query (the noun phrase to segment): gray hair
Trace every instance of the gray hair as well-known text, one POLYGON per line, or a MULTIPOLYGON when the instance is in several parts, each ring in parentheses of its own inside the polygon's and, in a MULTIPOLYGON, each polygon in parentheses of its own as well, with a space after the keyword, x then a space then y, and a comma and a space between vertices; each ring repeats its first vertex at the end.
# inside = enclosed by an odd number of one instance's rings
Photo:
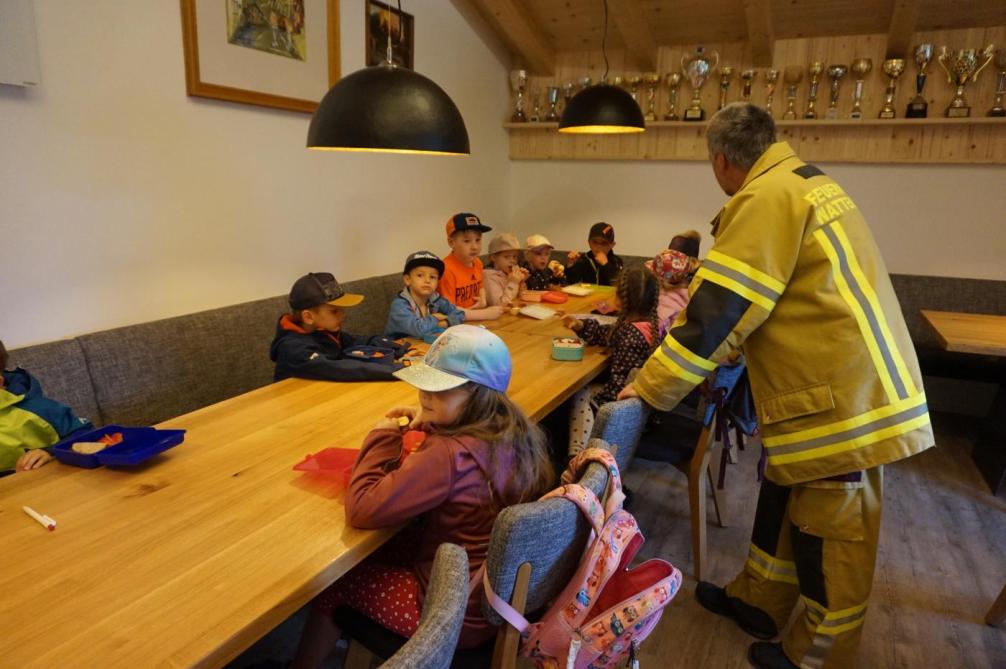
POLYGON ((757 160, 776 141, 775 122, 767 111, 750 103, 737 102, 726 105, 711 118, 706 133, 707 143, 710 156, 720 153, 724 155, 729 163, 746 170, 751 168, 757 160))

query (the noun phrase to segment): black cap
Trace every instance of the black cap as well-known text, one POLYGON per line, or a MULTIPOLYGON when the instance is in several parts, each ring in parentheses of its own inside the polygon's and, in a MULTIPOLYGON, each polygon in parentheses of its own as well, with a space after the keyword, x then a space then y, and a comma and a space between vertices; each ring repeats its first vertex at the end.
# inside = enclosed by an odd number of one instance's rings
POLYGON ((331 273, 309 273, 296 281, 291 289, 289 296, 289 303, 292 310, 296 311, 313 308, 326 303, 341 307, 352 307, 362 302, 364 298, 362 295, 347 293, 331 273))
POLYGON ((587 239, 602 238, 610 242, 614 242, 614 232, 612 226, 604 222, 597 222, 591 228, 587 239))
POLYGON ((446 231, 449 238, 456 233, 470 230, 484 233, 492 230, 492 228, 481 223, 480 219, 476 215, 471 213, 462 212, 453 215, 448 221, 446 225, 446 231))
POLYGON ((412 269, 422 266, 430 267, 436 269, 440 275, 443 275, 445 267, 443 261, 434 254, 428 251, 418 251, 407 256, 403 274, 408 274, 412 269))

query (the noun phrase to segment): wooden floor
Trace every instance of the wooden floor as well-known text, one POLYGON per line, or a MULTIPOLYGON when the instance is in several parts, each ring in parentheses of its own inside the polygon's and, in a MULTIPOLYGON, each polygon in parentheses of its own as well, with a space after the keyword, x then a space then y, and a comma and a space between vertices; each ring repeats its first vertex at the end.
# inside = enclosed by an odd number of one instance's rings
MULTIPOLYGON (((935 415, 938 448, 885 468, 885 502, 877 569, 858 663, 863 669, 910 668, 1006 669, 1006 629, 988 627, 982 619, 1006 581, 1006 500, 992 496, 971 461, 966 422, 955 416, 935 415)), ((670 465, 637 459, 624 478, 636 496, 632 510, 647 538, 639 558, 661 557, 673 563, 686 575, 683 588, 652 635, 642 646, 641 667, 666 669, 692 667, 724 668, 747 667, 746 649, 753 640, 731 624, 706 611, 695 602, 685 477, 670 465)), ((706 579, 723 585, 743 566, 759 487, 755 479, 756 447, 741 453, 741 463, 728 469, 728 528, 709 527, 709 567, 706 579)))

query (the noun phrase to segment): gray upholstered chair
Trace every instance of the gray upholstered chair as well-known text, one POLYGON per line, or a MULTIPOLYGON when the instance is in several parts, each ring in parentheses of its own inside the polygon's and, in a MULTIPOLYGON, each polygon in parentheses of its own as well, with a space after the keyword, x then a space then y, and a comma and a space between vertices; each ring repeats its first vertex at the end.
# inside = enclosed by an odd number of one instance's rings
MULTIPOLYGON (((576 506, 562 497, 507 507, 497 517, 491 537, 486 566, 488 578, 494 591, 520 613, 541 611, 562 591, 577 568, 591 532, 590 525, 576 506)), ((497 639, 492 665, 492 669, 513 669, 520 635, 492 609, 487 600, 483 598, 483 610, 488 622, 502 626, 497 639)), ((607 469, 599 463, 591 463, 579 482, 603 499, 608 483, 607 469)), ((606 442, 593 438, 587 446, 611 450, 606 442)))
POLYGON ((415 634, 387 661, 380 666, 384 669, 447 669, 451 665, 467 606, 469 577, 467 555, 464 549, 456 544, 444 543, 437 550, 418 628, 415 634))
POLYGON ((619 470, 623 475, 631 462, 647 420, 649 409, 645 403, 636 397, 602 404, 597 413, 592 432, 592 438, 601 439, 612 447, 619 470))

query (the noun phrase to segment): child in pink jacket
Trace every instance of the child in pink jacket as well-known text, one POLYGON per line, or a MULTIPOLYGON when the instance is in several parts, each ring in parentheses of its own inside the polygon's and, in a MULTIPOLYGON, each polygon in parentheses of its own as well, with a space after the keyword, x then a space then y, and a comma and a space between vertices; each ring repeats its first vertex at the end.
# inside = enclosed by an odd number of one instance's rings
MULTIPOLYGON (((421 517, 425 525, 412 541, 407 530, 338 580, 317 598, 297 654, 294 667, 317 667, 334 647, 340 635, 331 613, 338 607, 350 607, 402 637, 410 637, 416 631, 436 549, 443 541, 461 545, 468 552, 470 576, 484 564, 490 536, 497 514, 506 506, 536 499, 553 486, 555 477, 543 432, 505 395, 513 365, 504 341, 484 328, 463 324, 448 328, 433 344, 423 360, 394 374, 419 389, 419 406, 390 409, 365 439, 354 468, 345 500, 347 519, 354 527, 372 529, 398 526, 421 517), (403 430, 419 429, 427 434, 421 446, 407 457, 403 450, 403 430), (408 427, 399 427, 401 417, 408 418, 408 427)), ((496 635, 481 613, 481 586, 471 593, 458 646, 475 647, 496 635)))

